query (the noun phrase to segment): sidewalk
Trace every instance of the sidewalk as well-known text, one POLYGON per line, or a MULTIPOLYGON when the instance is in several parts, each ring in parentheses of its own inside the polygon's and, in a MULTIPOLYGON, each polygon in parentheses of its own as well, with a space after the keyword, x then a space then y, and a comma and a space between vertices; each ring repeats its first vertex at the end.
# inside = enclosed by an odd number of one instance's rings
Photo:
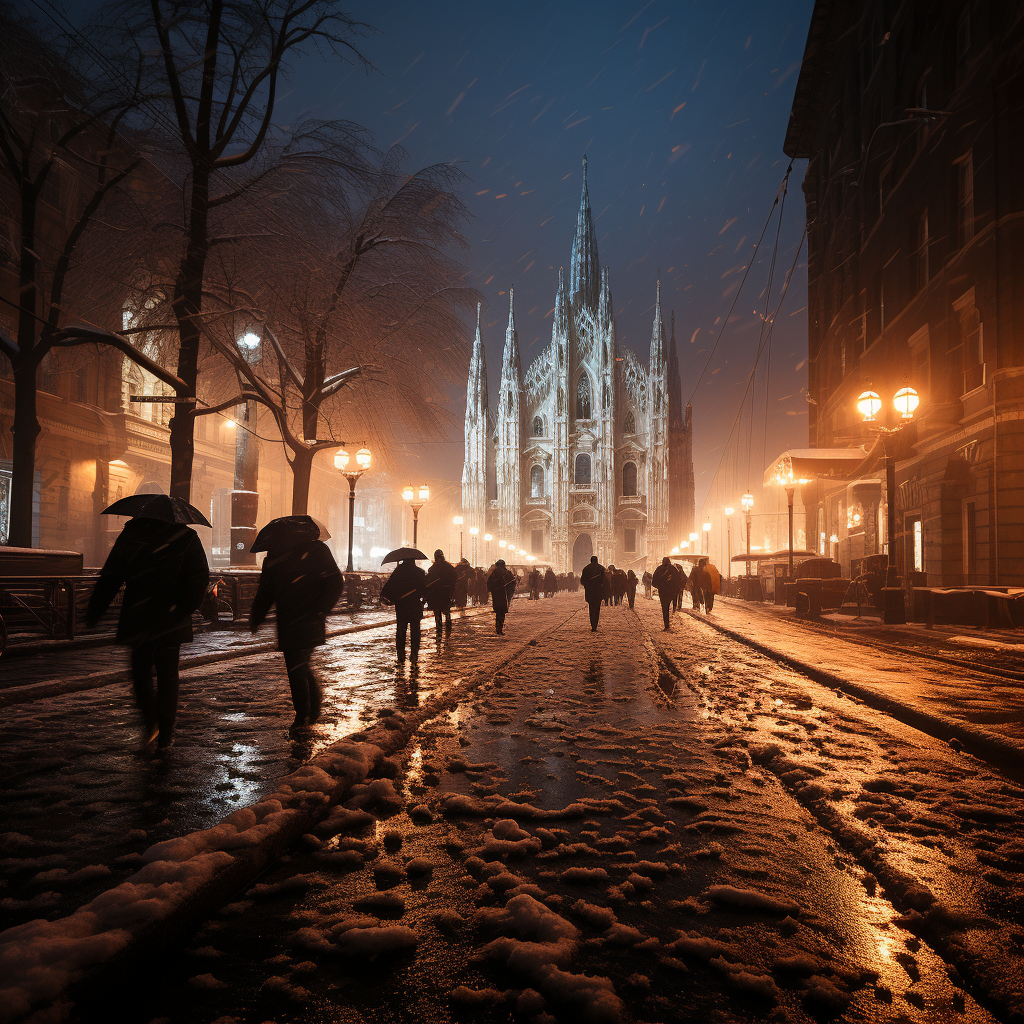
POLYGON ((939 738, 957 742, 987 760, 1014 763, 1019 772, 1024 745, 1024 682, 983 674, 986 664, 1004 670, 1008 660, 1022 670, 1024 665, 1018 653, 995 647, 999 659, 994 663, 987 659, 989 649, 972 645, 970 640, 989 640, 985 634, 962 637, 948 628, 934 632, 918 626, 891 627, 878 624, 847 623, 830 618, 821 626, 799 620, 785 610, 733 600, 717 601, 711 615, 691 612, 695 617, 828 685, 841 688, 902 720, 939 738), (898 655, 857 642, 857 638, 880 639, 899 650, 898 655), (923 656, 935 652, 959 664, 946 664, 923 656))

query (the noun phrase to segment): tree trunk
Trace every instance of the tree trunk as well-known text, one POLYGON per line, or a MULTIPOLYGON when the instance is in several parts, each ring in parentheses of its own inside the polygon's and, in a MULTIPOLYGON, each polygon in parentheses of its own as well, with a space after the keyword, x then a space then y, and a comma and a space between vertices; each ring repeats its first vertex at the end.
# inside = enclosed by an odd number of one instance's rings
POLYGON ((9 535, 7 544, 18 547, 31 547, 33 540, 33 526, 32 517, 34 490, 36 441, 40 431, 36 409, 36 366, 34 360, 19 360, 19 366, 14 373, 15 411, 11 429, 13 436, 13 456, 9 535))
POLYGON ((312 464, 314 455, 313 450, 301 449, 294 452, 292 465, 293 481, 292 515, 308 514, 308 502, 312 464))
MULTIPOLYGON (((177 375, 189 387, 189 396, 195 398, 201 335, 198 318, 201 314, 204 274, 209 248, 208 232, 209 170, 204 164, 194 166, 187 248, 178 274, 172 306, 179 328, 179 351, 177 375)), ((169 494, 186 500, 190 499, 194 453, 194 405, 178 404, 169 424, 170 432, 171 466, 169 494)))

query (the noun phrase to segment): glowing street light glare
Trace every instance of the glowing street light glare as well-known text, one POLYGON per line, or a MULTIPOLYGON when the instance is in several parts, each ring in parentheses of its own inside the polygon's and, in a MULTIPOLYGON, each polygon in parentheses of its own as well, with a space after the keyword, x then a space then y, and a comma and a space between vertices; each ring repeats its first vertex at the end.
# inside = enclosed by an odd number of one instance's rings
POLYGON ((239 346, 250 351, 258 347, 261 341, 260 336, 251 331, 245 333, 239 340, 239 346))
POLYGON ((748 492, 743 495, 741 499, 741 504, 744 509, 748 510, 752 508, 754 504, 754 500, 753 495, 748 492))
POLYGON ((336 469, 343 471, 347 468, 350 460, 350 454, 344 449, 339 449, 336 453, 334 459, 334 464, 336 469))
POLYGON ((475 526, 471 526, 469 531, 472 536, 477 536, 479 532, 479 528, 475 526))
POLYGON ((699 535, 695 532, 691 532, 689 535, 689 540, 691 543, 696 541, 699 535))
POLYGON ((864 422, 874 422, 882 406, 882 402, 880 397, 875 391, 865 391, 859 397, 857 401, 856 406, 864 422))
POLYGON ((420 485, 418 489, 418 497, 420 502, 426 502, 429 498, 429 487, 426 485, 420 485))
POLYGON ((228 418, 230 419, 226 419, 225 426, 229 429, 234 429, 237 425, 235 420, 228 418))
POLYGON ((453 525, 462 527, 464 521, 462 516, 458 515, 453 517, 453 525))
POLYGON ((359 449, 356 455, 356 461, 361 470, 365 471, 370 467, 372 459, 372 454, 368 448, 362 447, 364 448, 359 449))
POLYGON ((403 500, 410 502, 414 499, 414 493, 413 489, 411 485, 407 485, 403 490, 402 495, 403 500))
POLYGON ((894 407, 900 414, 902 419, 907 420, 912 419, 916 410, 920 403, 920 397, 917 391, 911 387, 904 387, 897 392, 894 398, 894 407))
POLYGON ((484 535, 484 538, 485 542, 489 543, 493 540, 493 536, 489 533, 488 533, 484 535))
POLYGON ((677 546, 672 549, 671 554, 674 555, 678 555, 680 552, 680 548, 677 546))
POLYGON ((734 507, 730 506, 726 506, 724 510, 724 515, 728 517, 733 515, 735 511, 734 507))
POLYGON ((500 549, 505 549, 507 546, 507 542, 504 540, 499 540, 498 545, 500 549))
POLYGON ((702 526, 702 530, 706 533, 712 529, 712 524, 709 522, 705 522, 702 526))

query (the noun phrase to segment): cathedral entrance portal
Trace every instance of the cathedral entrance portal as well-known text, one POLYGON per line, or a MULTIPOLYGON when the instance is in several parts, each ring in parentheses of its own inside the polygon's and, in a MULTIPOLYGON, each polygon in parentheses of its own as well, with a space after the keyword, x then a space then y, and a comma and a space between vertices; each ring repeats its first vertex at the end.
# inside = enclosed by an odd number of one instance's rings
POLYGON ((589 563, 591 557, 594 553, 591 535, 584 533, 577 536, 573 546, 573 572, 578 576, 585 565, 589 563))

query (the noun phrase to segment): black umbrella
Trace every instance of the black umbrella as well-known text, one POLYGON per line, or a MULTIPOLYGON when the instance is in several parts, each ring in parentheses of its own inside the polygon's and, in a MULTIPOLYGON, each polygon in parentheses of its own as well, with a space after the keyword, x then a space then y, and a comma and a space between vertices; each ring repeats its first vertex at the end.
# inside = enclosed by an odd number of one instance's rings
POLYGON ((414 547, 401 547, 390 552, 382 559, 381 566, 390 562, 398 562, 410 559, 417 560, 426 560, 428 556, 414 547))
POLYGON ((282 549, 296 546, 301 543, 306 543, 319 539, 323 540, 330 539, 330 535, 326 528, 311 516, 305 515, 295 515, 276 518, 269 522, 259 531, 250 549, 252 553, 267 551, 273 548, 282 549))
POLYGON ((100 514, 106 514, 152 519, 169 522, 210 527, 210 522, 198 509, 183 499, 160 494, 135 494, 120 499, 103 510, 100 514))

